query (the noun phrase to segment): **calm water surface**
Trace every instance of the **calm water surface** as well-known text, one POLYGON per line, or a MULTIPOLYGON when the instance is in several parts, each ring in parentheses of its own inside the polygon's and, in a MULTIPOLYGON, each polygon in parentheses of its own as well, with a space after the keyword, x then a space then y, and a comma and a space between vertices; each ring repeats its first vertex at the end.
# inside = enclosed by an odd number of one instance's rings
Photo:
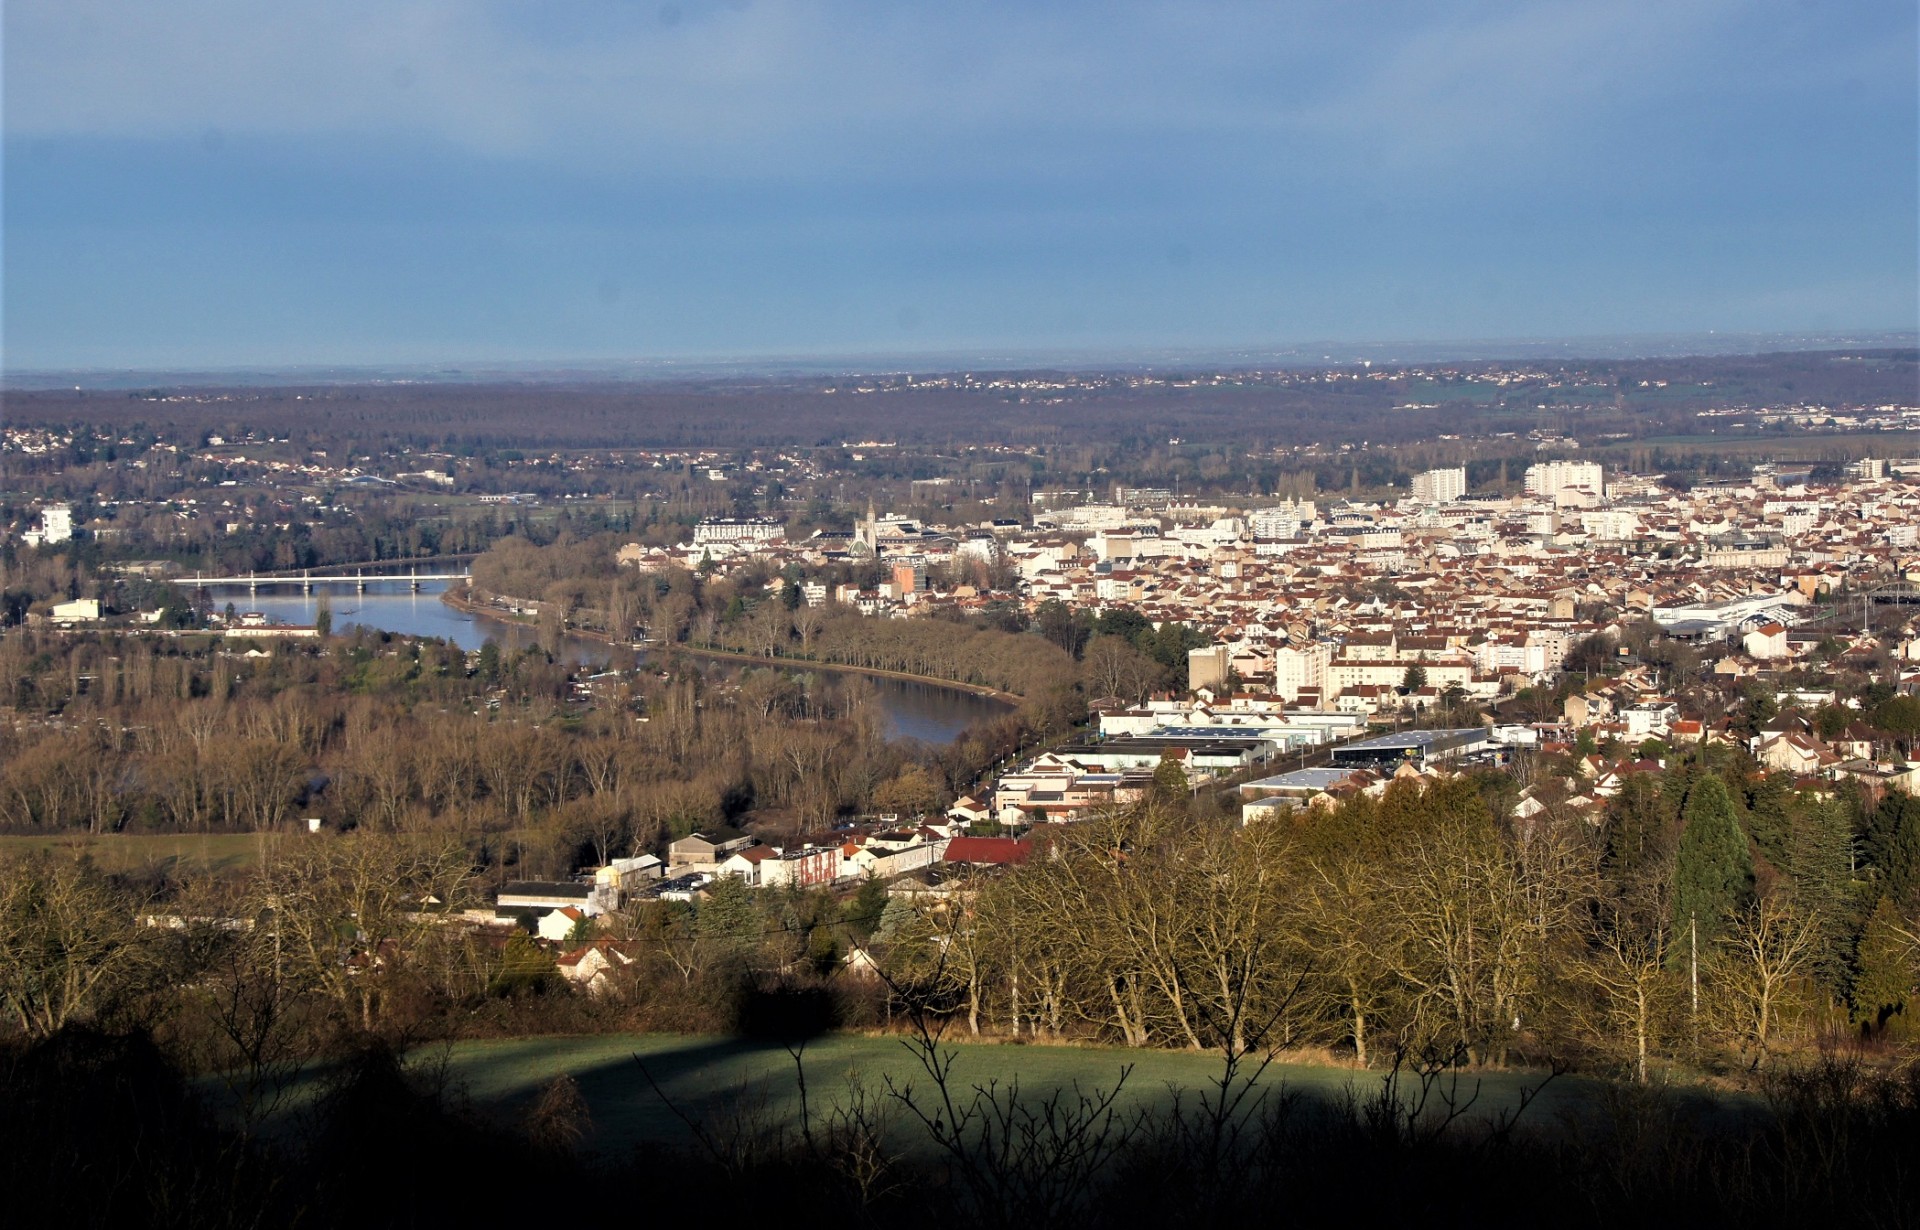
MULTIPOLYGON (((533 644, 537 638, 534 629, 508 621, 466 614, 439 601, 445 583, 425 583, 417 595, 401 582, 371 582, 367 594, 356 593, 350 585, 328 588, 336 631, 354 625, 400 634, 442 638, 471 651, 492 639, 517 649, 533 644)), ((888 718, 889 736, 941 744, 953 740, 969 723, 1005 714, 1007 707, 993 700, 953 690, 904 681, 871 678, 888 718)), ((319 598, 302 594, 297 586, 263 586, 251 596, 245 587, 209 587, 216 608, 231 602, 238 611, 259 611, 283 623, 313 623, 319 598)), ((609 660, 610 646, 591 640, 569 637, 562 651, 574 663, 594 666, 609 660)))

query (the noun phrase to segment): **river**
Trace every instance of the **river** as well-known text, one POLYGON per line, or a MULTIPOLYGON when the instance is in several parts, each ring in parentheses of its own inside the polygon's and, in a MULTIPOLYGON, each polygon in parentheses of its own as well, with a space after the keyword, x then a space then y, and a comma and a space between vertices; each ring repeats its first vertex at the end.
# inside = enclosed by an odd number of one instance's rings
MULTIPOLYGON (((475 650, 491 639, 516 648, 533 644, 535 631, 524 625, 459 611, 439 600, 446 583, 423 583, 420 593, 412 593, 405 582, 375 582, 362 595, 348 585, 328 586, 336 631, 354 624, 399 634, 447 639, 465 649, 475 650)), ((870 679, 886 712, 889 737, 918 739, 933 744, 951 742, 968 724, 1007 713, 1006 705, 992 699, 933 685, 875 677, 870 679)), ((245 586, 209 586, 216 609, 230 602, 240 611, 259 611, 282 623, 309 624, 315 620, 318 598, 301 594, 297 584, 264 585, 252 595, 245 586)), ((610 647, 596 640, 568 637, 563 650, 573 662, 594 666, 610 660, 610 647)))

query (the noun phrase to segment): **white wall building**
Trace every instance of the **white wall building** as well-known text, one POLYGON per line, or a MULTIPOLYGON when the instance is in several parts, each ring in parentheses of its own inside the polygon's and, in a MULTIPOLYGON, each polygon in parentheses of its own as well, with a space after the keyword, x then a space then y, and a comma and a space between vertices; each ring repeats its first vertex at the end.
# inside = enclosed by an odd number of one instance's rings
POLYGON ((693 541, 696 546, 721 545, 761 542, 784 537, 784 526, 773 518, 708 518, 698 523, 695 528, 693 541))
POLYGON ((1324 688, 1327 682, 1328 667, 1332 659, 1332 647, 1323 643, 1316 643, 1301 647, 1285 646, 1276 649, 1273 658, 1274 693, 1289 703, 1295 701, 1302 690, 1324 688))
POLYGON ((1566 461, 1542 462, 1529 467, 1525 474, 1525 490, 1530 495, 1552 498, 1565 488, 1581 488, 1592 491, 1596 495, 1604 495, 1604 481, 1603 468, 1599 463, 1566 461))
POLYGON ((1466 494, 1466 472, 1463 466, 1429 470, 1415 475, 1412 480, 1412 501, 1423 504, 1441 504, 1458 500, 1466 494))
POLYGON ((1283 539, 1297 537, 1304 528, 1311 525, 1318 515, 1314 502, 1289 500, 1273 507, 1254 511, 1249 518, 1250 529, 1257 538, 1270 539, 1283 539))
POLYGON ((45 506, 40 512, 40 529, 24 532, 23 538, 27 545, 34 547, 46 546, 68 541, 72 538, 72 509, 65 503, 45 506))

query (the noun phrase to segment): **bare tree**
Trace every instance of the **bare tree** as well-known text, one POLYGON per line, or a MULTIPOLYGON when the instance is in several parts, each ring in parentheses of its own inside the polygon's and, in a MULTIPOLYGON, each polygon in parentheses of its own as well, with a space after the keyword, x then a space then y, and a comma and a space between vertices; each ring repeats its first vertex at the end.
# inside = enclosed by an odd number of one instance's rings
POLYGON ((465 903, 472 868, 464 850, 455 843, 356 832, 345 837, 287 842, 271 854, 262 872, 264 892, 269 893, 284 971, 329 997, 347 1020, 370 1032, 378 1025, 381 978, 419 949, 447 912, 465 903))
POLYGON ((1369 1066, 1371 1033, 1397 980, 1394 974, 1396 934, 1387 927, 1389 907, 1376 865, 1350 848, 1321 853, 1308 861, 1302 872, 1302 906, 1295 916, 1302 946, 1316 955, 1317 982, 1326 989, 1325 996, 1345 1019, 1358 1066, 1369 1066))
POLYGON ((744 621, 748 643, 756 654, 768 657, 774 656, 786 645, 791 633, 790 613, 777 601, 765 600, 755 606, 744 621))
POLYGON ((1137 650, 1122 637, 1106 635, 1093 638, 1086 648, 1083 666, 1091 687, 1100 695, 1119 697, 1134 703, 1142 701, 1163 673, 1160 664, 1137 650))
POLYGON ((91 1018, 153 968, 157 960, 156 931, 139 925, 133 915, 137 904, 117 892, 104 876, 86 865, 43 856, 0 863, 0 1000, 21 1030, 32 1036, 48 1036, 72 1022, 91 1018))
POLYGON ((1766 1064, 1774 1038, 1798 1005, 1795 990, 1817 955, 1822 934, 1818 914, 1796 908, 1785 893, 1773 892, 1760 896, 1751 906, 1734 914, 1728 933, 1722 939, 1714 969, 1716 996, 1730 1034, 1751 1054, 1754 1067, 1766 1064))
POLYGON ((1649 1082, 1649 1056, 1670 1014, 1676 989, 1667 965, 1669 957, 1668 910, 1662 902, 1634 911, 1619 903, 1603 903, 1592 915, 1588 951, 1575 969, 1575 977, 1599 995, 1604 1017, 1612 1029, 1626 1035, 1637 1083, 1649 1082))
POLYGON ((1416 993, 1416 1010, 1442 1013, 1456 1042, 1473 1061, 1502 1058, 1529 1011, 1544 975, 1553 939, 1565 930, 1574 906, 1584 898, 1574 865, 1561 858, 1529 859, 1492 826, 1477 799, 1458 801, 1480 809, 1480 815, 1446 814, 1443 802, 1436 823, 1405 838, 1386 885, 1392 908, 1389 925, 1404 941, 1395 948, 1397 972, 1416 993))
POLYGON ((804 603, 792 613, 792 624, 799 637, 803 654, 811 654, 815 640, 827 623, 827 613, 823 608, 804 603))

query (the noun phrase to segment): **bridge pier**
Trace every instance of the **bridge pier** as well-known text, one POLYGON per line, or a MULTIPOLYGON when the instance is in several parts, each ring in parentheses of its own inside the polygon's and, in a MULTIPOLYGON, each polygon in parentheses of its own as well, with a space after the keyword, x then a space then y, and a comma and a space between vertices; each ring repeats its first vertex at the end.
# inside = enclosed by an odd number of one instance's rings
POLYGON ((355 573, 356 593, 363 595, 367 592, 367 582, 364 574, 355 573))

